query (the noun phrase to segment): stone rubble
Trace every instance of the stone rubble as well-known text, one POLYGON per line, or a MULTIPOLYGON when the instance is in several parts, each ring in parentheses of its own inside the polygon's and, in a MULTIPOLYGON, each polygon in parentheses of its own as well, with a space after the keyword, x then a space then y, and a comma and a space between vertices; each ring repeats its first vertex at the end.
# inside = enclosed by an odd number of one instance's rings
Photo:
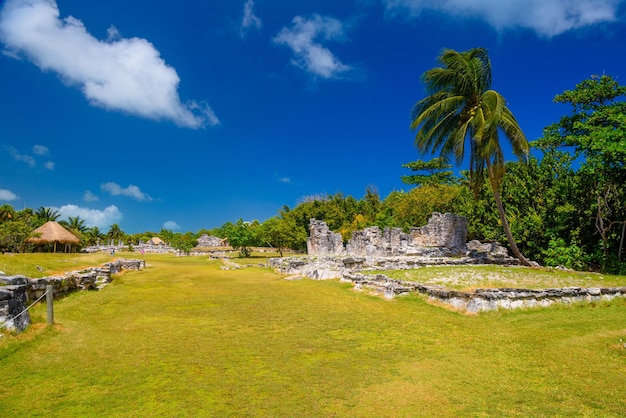
POLYGON ((396 296, 415 292, 428 295, 429 299, 438 301, 460 311, 472 313, 501 309, 509 309, 539 307, 546 307, 558 303, 564 303, 589 302, 605 300, 626 296, 626 287, 601 288, 597 287, 587 288, 574 287, 562 288, 540 289, 499 288, 487 289, 477 289, 472 292, 467 292, 452 290, 436 285, 428 285, 392 279, 382 275, 345 274, 341 280, 353 282, 356 289, 370 288, 390 299, 396 296))

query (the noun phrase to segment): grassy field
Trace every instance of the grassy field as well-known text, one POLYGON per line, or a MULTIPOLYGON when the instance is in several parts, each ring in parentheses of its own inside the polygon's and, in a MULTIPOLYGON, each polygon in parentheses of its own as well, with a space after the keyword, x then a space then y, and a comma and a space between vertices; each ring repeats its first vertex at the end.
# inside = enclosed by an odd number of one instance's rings
MULTIPOLYGON (((626 409, 626 348, 626 300, 528 310, 491 312, 469 317, 430 305, 419 295, 388 300, 353 290, 350 284, 337 281, 286 280, 269 269, 257 267, 235 270, 220 270, 220 262, 201 257, 180 258, 145 254, 148 267, 142 272, 126 272, 101 291, 76 293, 55 302, 55 327, 45 328, 45 306, 36 307, 32 317, 37 322, 21 335, 5 335, 0 340, 0 416, 131 416, 347 416, 352 417, 389 416, 624 416, 626 409)), ((69 261, 34 261, 39 265, 54 270, 83 260, 69 261)))

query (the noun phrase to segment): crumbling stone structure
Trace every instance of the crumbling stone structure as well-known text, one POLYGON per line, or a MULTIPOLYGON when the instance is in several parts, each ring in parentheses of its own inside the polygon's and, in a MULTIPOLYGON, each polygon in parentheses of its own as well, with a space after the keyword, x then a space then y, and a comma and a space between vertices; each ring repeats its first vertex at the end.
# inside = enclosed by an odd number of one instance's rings
POLYGON ((224 246, 227 240, 214 236, 209 236, 208 234, 204 234, 198 238, 197 241, 197 247, 215 247, 224 246))
POLYGON ((353 232, 352 237, 344 249, 341 235, 331 232, 325 222, 313 219, 310 220, 310 236, 307 243, 308 254, 318 256, 335 256, 344 255, 372 257, 377 256, 389 256, 408 255, 415 256, 424 255, 434 247, 444 249, 449 255, 465 252, 467 233, 467 218, 454 214, 449 213, 443 214, 435 212, 433 213, 426 226, 412 229, 409 234, 405 233, 399 228, 386 228, 382 230, 376 226, 353 232))
POLYGON ((410 253, 411 239, 410 235, 402 232, 401 228, 386 228, 382 231, 378 226, 374 226, 357 231, 353 231, 352 238, 347 244, 346 249, 347 254, 355 256, 364 256, 368 257, 377 256, 383 256, 406 255, 410 253))
POLYGON ((411 238, 414 245, 430 247, 445 247, 451 249, 460 249, 465 248, 468 229, 468 221, 465 217, 449 213, 442 214, 434 211, 426 226, 411 229, 411 238))
POLYGON ((345 250, 341 234, 335 233, 330 230, 325 222, 311 218, 310 223, 310 235, 307 241, 307 250, 309 255, 319 255, 323 256, 330 255, 345 255, 345 250))

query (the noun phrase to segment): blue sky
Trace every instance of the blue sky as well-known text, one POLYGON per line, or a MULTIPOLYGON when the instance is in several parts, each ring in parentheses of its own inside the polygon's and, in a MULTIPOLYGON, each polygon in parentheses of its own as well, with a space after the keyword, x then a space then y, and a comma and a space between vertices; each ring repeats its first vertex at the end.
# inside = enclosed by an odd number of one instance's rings
POLYGON ((88 225, 106 229, 115 222, 127 233, 170 229, 183 232, 219 226, 228 221, 267 219, 285 205, 293 207, 305 196, 340 193, 360 198, 371 185, 385 198, 392 190, 406 189, 399 178, 408 172, 400 165, 420 158, 413 145, 414 134, 409 130, 411 105, 425 96, 420 76, 435 65, 441 49, 487 48, 492 62, 494 88, 503 94, 530 141, 539 138, 543 129, 570 110, 551 101, 556 94, 595 74, 609 74, 626 85, 626 0, 367 0, 317 1, 232 0, 160 2, 141 0, 6 0, 0 3, 0 203, 20 208, 53 207, 64 216, 81 216, 88 225))

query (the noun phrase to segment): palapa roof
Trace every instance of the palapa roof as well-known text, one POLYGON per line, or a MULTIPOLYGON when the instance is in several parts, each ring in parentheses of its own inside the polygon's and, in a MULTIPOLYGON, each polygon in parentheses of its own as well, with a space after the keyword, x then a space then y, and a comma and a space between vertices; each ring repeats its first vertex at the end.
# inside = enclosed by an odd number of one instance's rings
POLYGON ((37 237, 32 237, 27 240, 28 242, 38 244, 43 244, 57 242, 61 243, 76 244, 80 243, 80 239, 73 234, 58 223, 53 221, 49 221, 32 232, 40 235, 37 237))
POLYGON ((164 245, 165 243, 163 240, 158 237, 153 237, 147 242, 154 245, 164 245))

